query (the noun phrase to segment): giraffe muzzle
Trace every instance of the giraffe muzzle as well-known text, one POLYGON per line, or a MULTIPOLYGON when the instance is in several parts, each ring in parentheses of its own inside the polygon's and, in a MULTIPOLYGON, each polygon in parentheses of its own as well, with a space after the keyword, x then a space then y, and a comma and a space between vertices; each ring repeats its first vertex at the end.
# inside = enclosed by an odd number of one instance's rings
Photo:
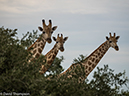
POLYGON ((61 47, 59 48, 62 53, 64 51, 64 47, 61 47))
POLYGON ((118 51, 119 49, 119 47, 117 46, 115 46, 115 50, 118 51))
POLYGON ((52 42, 51 38, 47 38, 46 40, 49 44, 50 43, 52 42))

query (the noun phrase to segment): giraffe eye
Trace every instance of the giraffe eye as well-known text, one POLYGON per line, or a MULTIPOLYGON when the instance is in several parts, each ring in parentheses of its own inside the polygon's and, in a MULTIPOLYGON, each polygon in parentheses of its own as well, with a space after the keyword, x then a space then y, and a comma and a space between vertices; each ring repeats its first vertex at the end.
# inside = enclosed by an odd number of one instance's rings
POLYGON ((45 34, 45 31, 43 31, 43 34, 45 34))
POLYGON ((109 41, 109 43, 112 43, 112 41, 109 41))

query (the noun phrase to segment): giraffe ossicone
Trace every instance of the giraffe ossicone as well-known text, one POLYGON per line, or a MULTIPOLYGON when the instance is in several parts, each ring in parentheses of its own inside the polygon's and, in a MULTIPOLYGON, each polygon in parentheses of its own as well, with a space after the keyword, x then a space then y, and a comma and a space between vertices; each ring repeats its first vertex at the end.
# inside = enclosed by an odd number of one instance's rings
POLYGON ((30 51, 32 55, 32 59, 31 57, 29 60, 30 63, 32 60, 36 58, 37 59, 41 54, 45 46, 46 42, 51 43, 52 42, 51 38, 52 34, 57 28, 57 26, 52 27, 52 22, 53 21, 49 20, 49 24, 47 25, 45 24, 45 20, 44 19, 42 20, 43 28, 42 27, 38 27, 39 30, 43 32, 42 33, 40 37, 34 42, 35 43, 31 45, 28 49, 29 53, 30 51))
POLYGON ((56 43, 52 49, 45 55, 46 59, 46 61, 45 65, 42 65, 41 67, 41 71, 38 71, 42 74, 44 74, 52 64, 60 49, 61 52, 65 51, 64 50, 64 45, 65 41, 69 38, 68 37, 64 37, 63 39, 63 35, 62 33, 60 37, 58 33, 57 38, 55 37, 53 37, 53 39, 56 43))
POLYGON ((106 41, 103 43, 94 51, 87 57, 86 58, 83 63, 79 64, 81 63, 77 64, 79 63, 75 64, 73 64, 64 72, 59 75, 60 76, 58 77, 67 75, 67 78, 71 78, 73 77, 72 75, 76 76, 75 75, 79 76, 78 77, 78 80, 82 82, 84 82, 84 81, 86 78, 96 66, 102 58, 106 52, 107 52, 110 47, 114 48, 117 52, 119 49, 118 44, 117 46, 117 42, 120 36, 116 36, 115 32, 113 36, 112 37, 111 33, 109 33, 110 37, 106 37, 106 41), (83 70, 79 70, 76 68, 79 68, 83 70), (76 72, 73 72, 73 70, 76 70, 76 72), (77 75, 78 73, 80 75, 77 75), (82 71, 82 75, 81 73, 82 71))

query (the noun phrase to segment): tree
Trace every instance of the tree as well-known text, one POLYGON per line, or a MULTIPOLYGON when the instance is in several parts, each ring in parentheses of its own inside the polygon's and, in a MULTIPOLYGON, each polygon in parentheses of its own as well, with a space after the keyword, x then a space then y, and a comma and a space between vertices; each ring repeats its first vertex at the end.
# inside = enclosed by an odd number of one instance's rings
POLYGON ((101 68, 97 67, 97 71, 94 72, 93 79, 90 81, 89 86, 90 84, 90 89, 95 90, 94 94, 98 96, 102 95, 103 96, 114 96, 122 94, 120 92, 120 91, 123 85, 127 86, 127 85, 129 81, 127 77, 125 75, 125 71, 123 72, 117 73, 119 74, 114 74, 114 70, 111 69, 107 66, 109 65, 104 65, 104 68, 101 68))
MULTIPOLYGON (((61 63, 64 59, 63 56, 55 59, 51 67, 46 71, 50 74, 44 75, 39 74, 39 71, 41 64, 45 64, 41 61, 45 60, 45 58, 42 54, 39 59, 34 60, 34 62, 28 63, 27 60, 31 57, 28 57, 28 54, 27 49, 35 40, 40 35, 36 35, 38 31, 34 31, 31 33, 24 34, 22 39, 17 38, 17 29, 11 30, 13 29, 6 29, 3 27, 0 28, 0 93, 4 92, 8 93, 12 92, 14 95, 14 91, 16 93, 30 93, 27 95, 36 96, 121 96, 121 95, 125 96, 129 95, 129 91, 127 91, 121 90, 122 86, 124 85, 128 86, 128 79, 127 77, 126 79, 125 72, 121 72, 117 74, 114 74, 114 70, 110 69, 107 64, 103 67, 105 68, 97 68, 97 70, 94 74, 93 78, 90 82, 87 78, 86 81, 82 83, 78 83, 77 80, 79 78, 68 79, 67 80, 65 76, 63 76, 59 78, 58 75, 59 74, 63 71, 63 66, 62 68, 61 63)), ((85 56, 82 55, 73 61, 76 63, 77 62, 82 63, 85 57, 85 56)))
MULTIPOLYGON (((45 60, 44 56, 43 55, 38 59, 33 62, 29 63, 26 61, 31 57, 28 57, 28 54, 30 54, 26 49, 33 43, 38 36, 37 35, 37 31, 33 31, 33 33, 26 33, 20 41, 16 35, 17 35, 17 29, 11 30, 13 29, 4 29, 4 27, 1 27, 0 30, 0 92, 16 92, 29 93, 33 96, 41 95, 43 90, 42 87, 43 85, 44 87, 45 77, 46 76, 39 74, 39 71, 41 64, 45 64, 41 61, 45 60)), ((53 74, 59 74, 63 69, 61 65, 60 65, 63 60, 63 57, 59 58, 56 58, 56 59, 52 65, 53 68, 51 68, 48 70, 53 74), (54 72, 53 69, 54 68, 55 68, 54 72)))
MULTIPOLYGON (((126 71, 115 74, 113 70, 108 67, 108 65, 104 65, 104 68, 101 68, 97 67, 97 71, 94 72, 93 78, 90 82, 87 78, 84 83, 78 83, 78 78, 66 79, 65 76, 58 79, 57 80, 58 76, 56 78, 52 78, 49 82, 48 84, 47 82, 48 86, 44 86, 47 95, 56 96, 122 96, 128 96, 129 92, 129 91, 125 91, 122 89, 121 88, 125 85, 127 88, 129 81, 129 79, 125 76, 125 72, 126 71)), ((86 56, 80 55, 81 56, 76 59, 74 59, 74 63, 83 62, 83 61, 85 57, 86 56)))

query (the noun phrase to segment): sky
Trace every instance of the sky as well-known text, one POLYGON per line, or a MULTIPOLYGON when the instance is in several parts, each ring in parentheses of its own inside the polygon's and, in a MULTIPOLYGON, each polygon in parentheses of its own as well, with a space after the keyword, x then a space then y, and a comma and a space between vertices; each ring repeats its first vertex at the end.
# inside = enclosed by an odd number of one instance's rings
MULTIPOLYGON (((58 26, 56 30, 52 35, 56 37, 58 33, 62 33, 64 36, 68 36, 68 40, 66 42, 64 46, 65 47, 65 51, 63 52, 59 52, 57 56, 58 57, 63 55, 65 59, 62 65, 65 70, 73 63, 73 59, 77 58, 79 55, 84 54, 82 55, 87 56, 89 55, 98 47, 104 42, 106 41, 106 36, 109 36, 110 31, 113 35, 114 31, 120 38, 118 41, 119 51, 115 51, 112 47, 108 51, 98 64, 97 67, 103 67, 103 65, 108 64, 111 69, 115 70, 115 73, 123 72, 124 70, 126 71, 126 75, 129 79, 129 37, 128 39, 129 33, 129 0, 0 0, 0 27, 4 26, 6 28, 14 29, 18 29, 18 37, 21 38, 23 33, 24 34, 28 32, 32 32, 32 30, 38 30, 38 26, 42 26, 42 19, 45 19, 47 25, 50 18, 52 21, 53 26, 58 26)), ((44 55, 54 46, 55 42, 54 41, 50 44, 46 44, 46 45, 42 53, 44 55)), ((97 69, 96 67, 87 78, 92 78, 93 74, 97 69)), ((37 34, 41 34, 40 30, 37 34)))

